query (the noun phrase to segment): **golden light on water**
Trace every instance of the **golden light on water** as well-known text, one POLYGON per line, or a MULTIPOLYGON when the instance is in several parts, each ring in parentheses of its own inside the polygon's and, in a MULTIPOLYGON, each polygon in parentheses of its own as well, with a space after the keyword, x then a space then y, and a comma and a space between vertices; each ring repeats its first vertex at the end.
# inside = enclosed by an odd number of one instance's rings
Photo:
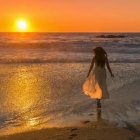
POLYGON ((48 82, 46 83, 44 83, 44 79, 38 75, 38 68, 33 70, 29 67, 25 66, 20 66, 13 69, 13 73, 9 78, 9 80, 7 84, 6 83, 7 90, 7 94, 6 98, 7 101, 6 106, 10 113, 11 112, 18 112, 16 113, 20 114, 20 118, 22 118, 21 123, 25 124, 21 127, 26 127, 26 129, 29 128, 29 129, 39 124, 40 122, 40 121, 39 117, 35 117, 42 112, 42 108, 38 108, 38 106, 47 102, 47 100, 43 100, 45 95, 48 94, 47 98, 48 96, 49 98, 49 94, 51 91, 50 87, 48 82), (41 87, 45 84, 45 90, 41 87))
POLYGON ((27 126, 31 126, 31 127, 35 126, 39 124, 39 122, 38 118, 29 118, 28 123, 27 121, 27 126))
POLYGON ((28 110, 31 106, 33 106, 35 102, 36 102, 39 97, 38 90, 39 90, 38 87, 39 86, 37 82, 37 78, 35 74, 31 72, 30 71, 28 68, 24 67, 18 67, 14 75, 10 78, 8 87, 10 95, 8 97, 9 102, 11 102, 11 109, 21 112, 20 111, 28 110))

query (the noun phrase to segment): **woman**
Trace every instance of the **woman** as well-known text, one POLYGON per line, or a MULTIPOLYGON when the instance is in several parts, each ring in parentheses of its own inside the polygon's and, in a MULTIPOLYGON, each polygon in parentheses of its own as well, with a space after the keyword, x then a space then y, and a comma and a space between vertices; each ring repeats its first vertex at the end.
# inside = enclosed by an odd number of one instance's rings
POLYGON ((111 75, 111 77, 115 77, 114 76, 111 70, 108 60, 106 51, 101 47, 97 47, 93 50, 95 55, 94 57, 93 57, 89 71, 87 75, 87 79, 84 84, 83 86, 83 90, 85 94, 89 96, 93 99, 96 99, 97 101, 97 108, 101 108, 101 104, 100 100, 103 99, 108 99, 109 97, 109 96, 106 83, 106 74, 105 63, 111 75))

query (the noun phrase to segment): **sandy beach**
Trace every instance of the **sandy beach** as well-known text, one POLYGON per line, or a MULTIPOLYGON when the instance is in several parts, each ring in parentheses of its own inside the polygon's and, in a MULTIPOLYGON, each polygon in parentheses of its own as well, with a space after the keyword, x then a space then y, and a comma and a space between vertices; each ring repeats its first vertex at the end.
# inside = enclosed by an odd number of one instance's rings
POLYGON ((57 128, 51 128, 27 132, 16 134, 13 135, 0 137, 0 140, 70 140, 68 139, 77 140, 140 140, 140 126, 138 126, 136 127, 131 125, 124 128, 119 128, 112 124, 110 124, 102 120, 99 121, 95 123, 85 122, 83 123, 83 127, 75 127, 57 128))
MULTIPOLYGON (((0 140, 67 140, 71 139, 76 140, 139 140, 140 138, 140 126, 138 122, 139 110, 139 99, 136 103, 136 98, 138 99, 139 95, 139 80, 134 81, 136 82, 126 84, 121 88, 114 90, 113 94, 111 94, 111 100, 107 102, 103 103, 103 107, 101 110, 99 109, 94 112, 86 112, 87 116, 84 117, 84 119, 80 119, 80 116, 78 121, 79 125, 69 126, 61 126, 62 122, 60 120, 54 117, 57 122, 59 122, 60 121, 59 127, 46 128, 43 128, 36 126, 35 129, 27 130, 19 133, 11 134, 10 133, 4 136, 4 135, 0 137, 0 140), (132 114, 129 115, 130 110, 133 114, 133 117, 132 114), (97 120, 94 120, 96 116, 97 120), (125 99, 126 97, 127 95, 127 100, 125 99), (132 94, 129 93, 134 93, 132 94)), ((68 120, 63 118, 63 125, 67 121, 68 121, 72 123, 72 120, 68 119, 68 120)), ((27 127, 32 127, 31 125, 27 127)), ((47 123, 46 122, 46 127, 47 127, 47 123)), ((44 70, 44 65, 43 68, 44 70)))

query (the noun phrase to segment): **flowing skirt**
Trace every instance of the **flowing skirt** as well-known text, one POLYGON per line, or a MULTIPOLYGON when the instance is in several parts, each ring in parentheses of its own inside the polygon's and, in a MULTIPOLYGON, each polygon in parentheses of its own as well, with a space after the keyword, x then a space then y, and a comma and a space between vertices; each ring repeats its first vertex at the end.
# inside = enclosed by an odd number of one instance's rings
POLYGON ((89 76, 86 80, 84 84, 83 85, 83 92, 91 98, 94 99, 108 99, 109 97, 109 96, 106 83, 106 71, 104 67, 103 68, 99 66, 95 66, 91 72, 89 76))

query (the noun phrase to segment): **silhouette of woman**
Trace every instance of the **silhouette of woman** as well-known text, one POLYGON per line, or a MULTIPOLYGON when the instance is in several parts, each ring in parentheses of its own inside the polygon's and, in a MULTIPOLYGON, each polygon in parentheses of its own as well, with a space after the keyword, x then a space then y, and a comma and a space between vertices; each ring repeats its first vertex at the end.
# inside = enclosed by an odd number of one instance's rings
POLYGON ((111 70, 108 60, 107 54, 105 50, 101 47, 95 47, 97 48, 93 49, 95 55, 94 56, 92 60, 91 65, 89 69, 89 71, 87 75, 87 78, 84 84, 83 85, 83 90, 85 94, 89 96, 93 99, 97 100, 97 108, 101 108, 101 104, 100 100, 103 99, 108 99, 109 97, 109 96, 106 83, 106 74, 105 63, 111 75, 111 77, 115 77, 114 76, 111 70))

